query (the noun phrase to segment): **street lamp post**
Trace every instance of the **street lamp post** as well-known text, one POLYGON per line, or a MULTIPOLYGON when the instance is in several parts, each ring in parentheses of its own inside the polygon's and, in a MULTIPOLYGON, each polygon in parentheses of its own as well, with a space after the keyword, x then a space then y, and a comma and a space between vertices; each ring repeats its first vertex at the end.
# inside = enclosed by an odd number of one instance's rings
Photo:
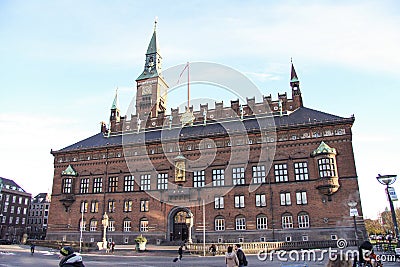
POLYGON ((357 204, 357 202, 352 200, 348 202, 348 206, 350 207, 350 216, 354 217, 353 218, 354 225, 355 237, 356 244, 358 245, 358 233, 356 221, 356 216, 358 216, 358 212, 356 208, 357 204))
POLYGON ((102 224, 103 226, 103 240, 102 238, 103 245, 103 249, 107 249, 107 244, 106 233, 108 225, 109 218, 108 217, 107 213, 105 212, 103 216, 102 224))
POLYGON ((386 191, 389 203, 390 206, 392 219, 394 227, 395 233, 397 240, 397 246, 399 249, 400 245, 400 242, 399 231, 396 216, 392 199, 391 198, 389 191, 389 185, 391 185, 396 181, 397 175, 381 175, 379 173, 377 178, 376 176, 377 179, 381 184, 386 185, 386 191))

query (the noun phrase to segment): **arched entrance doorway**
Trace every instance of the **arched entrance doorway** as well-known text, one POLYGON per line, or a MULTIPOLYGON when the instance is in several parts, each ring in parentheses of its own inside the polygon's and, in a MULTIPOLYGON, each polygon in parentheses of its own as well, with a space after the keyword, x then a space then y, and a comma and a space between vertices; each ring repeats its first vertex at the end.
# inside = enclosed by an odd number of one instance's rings
POLYGON ((171 210, 168 216, 168 225, 170 235, 169 236, 169 241, 191 241, 191 234, 193 222, 192 214, 188 208, 179 207, 175 207, 175 208, 171 210))

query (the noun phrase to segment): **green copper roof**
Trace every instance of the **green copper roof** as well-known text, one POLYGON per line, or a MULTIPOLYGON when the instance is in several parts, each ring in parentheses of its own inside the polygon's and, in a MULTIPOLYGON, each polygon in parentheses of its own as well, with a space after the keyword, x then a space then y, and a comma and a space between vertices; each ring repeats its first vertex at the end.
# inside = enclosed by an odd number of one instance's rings
POLYGON ((140 76, 135 80, 138 80, 136 81, 145 79, 149 78, 158 77, 159 75, 158 71, 155 69, 154 69, 149 72, 148 70, 144 70, 140 76))
POLYGON ((181 154, 180 154, 173 159, 176 161, 186 160, 186 158, 181 154))
POLYGON ((114 100, 112 104, 111 110, 112 109, 119 109, 118 100, 118 90, 117 88, 114 100))
POLYGON ((311 153, 312 156, 315 156, 323 154, 335 154, 336 156, 336 149, 334 148, 329 147, 324 141, 322 141, 318 148, 311 153))
POLYGON ((64 171, 62 171, 61 175, 73 176, 77 176, 78 174, 73 168, 70 164, 64 171))
POLYGON ((159 52, 158 50, 158 46, 156 34, 156 29, 154 29, 154 31, 148 47, 146 55, 147 54, 157 53, 159 52))

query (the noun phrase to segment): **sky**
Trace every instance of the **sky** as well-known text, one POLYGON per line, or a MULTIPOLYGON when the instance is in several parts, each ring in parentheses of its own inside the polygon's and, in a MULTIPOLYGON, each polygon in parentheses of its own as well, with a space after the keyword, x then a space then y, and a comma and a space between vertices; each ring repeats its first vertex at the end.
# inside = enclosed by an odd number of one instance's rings
MULTIPOLYGON (((398 51, 400 40, 400 3, 396 1, 210 1, 61 1, 2 0, 0 6, 0 177, 12 179, 32 195, 51 191, 53 174, 53 157, 49 151, 60 149, 99 132, 100 122, 108 120, 115 91, 118 86, 120 106, 123 115, 136 91, 135 80, 143 70, 145 55, 153 30, 155 17, 157 17, 157 34, 164 69, 190 61, 212 62, 229 66, 250 78, 263 94, 277 99, 278 93, 291 92, 289 85, 291 57, 300 80, 304 106, 344 117, 356 116, 352 131, 354 151, 364 217, 374 218, 389 205, 383 187, 375 178, 378 174, 399 174, 399 142, 398 105, 400 58, 398 51)), ((206 88, 193 93, 207 97, 212 89, 206 88)), ((169 98, 168 110, 181 104, 169 98)), ((227 106, 232 97, 221 94, 221 98, 227 106)), ((393 185, 400 196, 400 180, 393 185)))

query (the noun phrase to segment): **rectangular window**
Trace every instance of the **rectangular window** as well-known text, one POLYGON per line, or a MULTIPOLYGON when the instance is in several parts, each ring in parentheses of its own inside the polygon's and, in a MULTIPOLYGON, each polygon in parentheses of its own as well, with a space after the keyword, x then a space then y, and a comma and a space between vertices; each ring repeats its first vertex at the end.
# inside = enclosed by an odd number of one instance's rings
POLYGON ((125 220, 123 224, 123 231, 126 232, 130 232, 131 230, 131 221, 127 220, 125 220))
POLYGON ((252 169, 252 176, 253 184, 257 184, 264 183, 266 182, 266 178, 265 166, 263 165, 259 165, 261 166, 253 166, 252 169))
POLYGON ((80 212, 87 213, 88 211, 88 202, 86 201, 82 201, 81 203, 81 207, 80 212))
POLYGON ((64 178, 63 180, 62 193, 67 194, 73 193, 72 192, 72 178, 64 178))
POLYGON ((13 215, 15 208, 14 206, 11 206, 10 210, 10 214, 11 212, 13 215))
POLYGON ((140 232, 148 232, 148 221, 146 220, 141 220, 140 223, 140 232))
POLYGON ((213 171, 212 169, 212 174, 213 186, 224 186, 224 170, 222 169, 214 169, 213 171))
POLYGON ((109 200, 108 203, 108 212, 111 213, 115 212, 115 201, 113 200, 109 200))
POLYGON ((143 212, 148 212, 149 210, 149 200, 141 200, 140 205, 140 211, 143 212))
POLYGON ((246 221, 244 217, 238 217, 240 218, 236 218, 235 223, 236 221, 236 230, 246 230, 246 221))
POLYGON ((124 179, 124 192, 133 192, 134 190, 134 176, 128 175, 130 176, 125 176, 124 179))
POLYGON ((266 195, 264 194, 256 194, 255 197, 256 203, 256 207, 265 207, 266 205, 266 195))
POLYGON ((15 224, 19 224, 19 219, 21 218, 17 217, 16 216, 15 224))
POLYGON ((282 216, 282 228, 285 229, 289 228, 293 228, 293 219, 291 215, 286 215, 282 216))
POLYGON ((291 202, 290 193, 288 192, 284 193, 280 193, 280 202, 281 206, 286 206, 291 205, 291 202))
POLYGON ((233 185, 244 185, 245 183, 245 171, 244 167, 239 167, 237 168, 233 168, 232 171, 232 179, 233 185))
POLYGON ((159 173, 157 177, 157 189, 160 190, 167 190, 168 188, 168 173, 159 173))
POLYGON ((23 226, 25 223, 25 218, 22 218, 21 223, 23 226))
POLYGON ((194 171, 193 174, 193 187, 204 187, 205 185, 205 171, 203 170, 199 171, 194 171))
POLYGON ((99 204, 98 201, 92 201, 91 204, 91 213, 97 213, 98 211, 99 204))
POLYGON ((301 192, 296 192, 296 203, 299 205, 306 205, 307 203, 307 195, 306 191, 299 191, 301 192))
POLYGON ((15 203, 16 202, 16 198, 15 194, 12 198, 12 203, 15 203))
POLYGON ((308 168, 307 162, 296 162, 294 164, 295 180, 298 181, 307 180, 309 179, 308 168))
POLYGON ((142 176, 141 174, 140 181, 140 189, 143 190, 150 190, 150 183, 151 175, 149 174, 143 174, 142 176))
POLYGON ((124 212, 131 212, 132 210, 133 203, 132 200, 125 200, 124 203, 124 212))
POLYGON ((275 181, 278 182, 284 182, 288 181, 288 175, 287 164, 285 163, 281 164, 275 164, 274 167, 275 181))
POLYGON ((27 213, 27 208, 24 208, 23 210, 23 214, 26 215, 27 213))
POLYGON ((215 209, 223 209, 224 207, 224 197, 222 196, 217 196, 219 197, 215 197, 214 206, 215 204, 215 209))
POLYGON ((81 194, 85 194, 89 193, 89 178, 82 178, 81 181, 80 188, 80 192, 81 194))
POLYGON ((215 220, 215 231, 224 231, 225 229, 225 220, 222 218, 218 218, 216 219, 215 220))
POLYGON ((333 158, 323 158, 318 160, 318 164, 319 174, 321 178, 328 177, 332 177, 336 175, 335 166, 335 162, 333 158))
MULTIPOLYGON (((7 212, 8 210, 9 203, 7 202, 5 202, 4 205, 3 212, 7 212)), ((4 215, 4 217, 5 217, 5 216, 4 215)))
POLYGON ((244 195, 238 195, 234 196, 234 202, 235 208, 244 208, 245 206, 244 199, 244 195))
POLYGON ((20 214, 21 212, 21 207, 17 207, 17 214, 20 214))
POLYGON ((19 197, 18 199, 18 203, 21 204, 22 204, 22 197, 19 197))
POLYGON ((108 192, 117 192, 118 186, 118 177, 109 177, 108 182, 108 192))
POLYGON ((28 200, 29 202, 28 198, 25 198, 25 205, 28 205, 28 200))
POLYGON ((93 193, 101 193, 102 191, 102 178, 96 178, 94 179, 93 188, 93 193))

